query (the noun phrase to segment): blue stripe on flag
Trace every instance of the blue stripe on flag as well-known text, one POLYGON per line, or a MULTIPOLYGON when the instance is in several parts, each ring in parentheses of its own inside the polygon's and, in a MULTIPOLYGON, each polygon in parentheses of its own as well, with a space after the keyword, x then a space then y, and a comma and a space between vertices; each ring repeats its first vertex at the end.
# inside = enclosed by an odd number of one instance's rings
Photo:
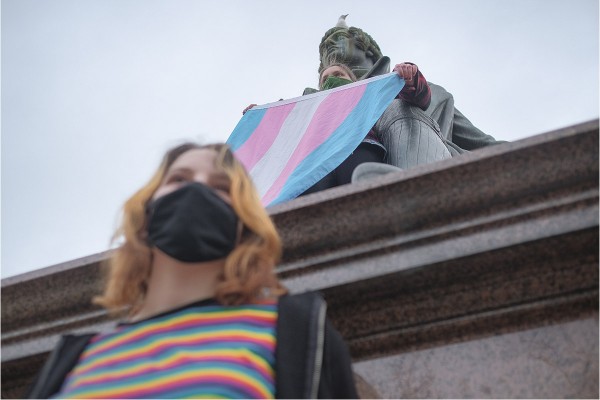
POLYGON ((230 146, 231 150, 235 152, 239 148, 240 148, 253 133, 259 125, 268 109, 268 108, 253 110, 252 108, 246 112, 240 120, 231 134, 226 143, 230 146))
POLYGON ((272 205, 295 198, 339 166, 358 146, 391 102, 401 90, 405 82, 394 73, 387 78, 377 80, 369 83, 362 97, 356 106, 348 116, 329 138, 303 160, 292 173, 284 185, 280 193, 269 205, 272 205), (311 175, 311 179, 306 178, 311 175))

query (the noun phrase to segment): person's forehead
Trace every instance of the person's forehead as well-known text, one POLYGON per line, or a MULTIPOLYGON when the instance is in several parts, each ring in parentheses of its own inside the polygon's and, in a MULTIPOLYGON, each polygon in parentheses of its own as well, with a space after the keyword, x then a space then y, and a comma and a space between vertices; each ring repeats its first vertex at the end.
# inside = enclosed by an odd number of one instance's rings
POLYGON ((200 149, 192 149, 185 152, 178 157, 172 164, 170 169, 186 166, 187 167, 207 167, 214 168, 214 162, 216 157, 216 153, 213 149, 204 148, 200 149))
POLYGON ((332 66, 327 68, 323 71, 323 75, 329 74, 335 72, 342 72, 346 74, 347 74, 347 71, 343 68, 339 66, 332 66))

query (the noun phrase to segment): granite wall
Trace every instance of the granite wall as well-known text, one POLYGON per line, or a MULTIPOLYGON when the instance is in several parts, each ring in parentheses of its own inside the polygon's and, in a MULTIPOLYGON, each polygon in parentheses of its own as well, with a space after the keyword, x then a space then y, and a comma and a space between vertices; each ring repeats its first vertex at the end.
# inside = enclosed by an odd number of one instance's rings
MULTIPOLYGON (((425 398, 598 398, 598 124, 597 120, 521 140, 475 151, 449 160, 310 195, 269 209, 283 237, 285 258, 277 270, 291 291, 321 290, 329 302, 329 315, 350 346, 357 378, 365 396, 425 398)), ((101 264, 110 254, 106 252, 2 280, 2 397, 19 397, 61 333, 105 328, 113 323, 102 310, 90 305, 89 298, 100 290, 101 264)))

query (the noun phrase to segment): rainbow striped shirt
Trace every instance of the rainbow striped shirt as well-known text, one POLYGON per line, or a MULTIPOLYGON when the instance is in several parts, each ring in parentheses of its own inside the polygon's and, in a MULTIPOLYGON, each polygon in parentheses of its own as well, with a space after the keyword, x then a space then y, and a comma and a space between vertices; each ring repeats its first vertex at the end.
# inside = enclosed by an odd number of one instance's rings
POLYGON ((275 326, 277 318, 277 302, 237 306, 221 306, 213 300, 206 300, 137 322, 120 324, 112 333, 98 334, 92 339, 82 354, 76 366, 70 373, 56 397, 61 398, 274 398, 275 326))

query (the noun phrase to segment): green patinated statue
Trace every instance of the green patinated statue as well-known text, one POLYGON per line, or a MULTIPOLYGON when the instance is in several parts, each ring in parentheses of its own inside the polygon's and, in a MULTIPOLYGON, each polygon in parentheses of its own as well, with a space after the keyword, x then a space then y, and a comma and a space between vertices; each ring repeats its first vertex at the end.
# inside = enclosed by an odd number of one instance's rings
MULTIPOLYGON (((431 103, 426 110, 422 110, 399 99, 394 100, 373 128, 379 139, 387 150, 386 163, 405 169, 418 165, 441 160, 472 150, 500 142, 478 129, 461 113, 454 106, 453 96, 441 86, 428 82, 431 89, 431 103)), ((384 55, 375 40, 360 28, 348 27, 345 22, 345 16, 341 16, 335 27, 328 30, 323 37, 319 47, 320 64, 319 73, 332 64, 341 63, 349 66, 358 79, 365 79, 390 72, 390 59, 384 55)), ((308 87, 303 94, 317 91, 308 87)))
POLYGON ((318 73, 321 73, 324 68, 333 63, 344 63, 352 69, 357 78, 361 79, 389 72, 389 58, 383 56, 379 46, 372 37, 359 28, 353 27, 347 28, 337 26, 328 30, 325 34, 319 46, 320 62, 318 73), (372 70, 375 65, 375 70, 372 70))

